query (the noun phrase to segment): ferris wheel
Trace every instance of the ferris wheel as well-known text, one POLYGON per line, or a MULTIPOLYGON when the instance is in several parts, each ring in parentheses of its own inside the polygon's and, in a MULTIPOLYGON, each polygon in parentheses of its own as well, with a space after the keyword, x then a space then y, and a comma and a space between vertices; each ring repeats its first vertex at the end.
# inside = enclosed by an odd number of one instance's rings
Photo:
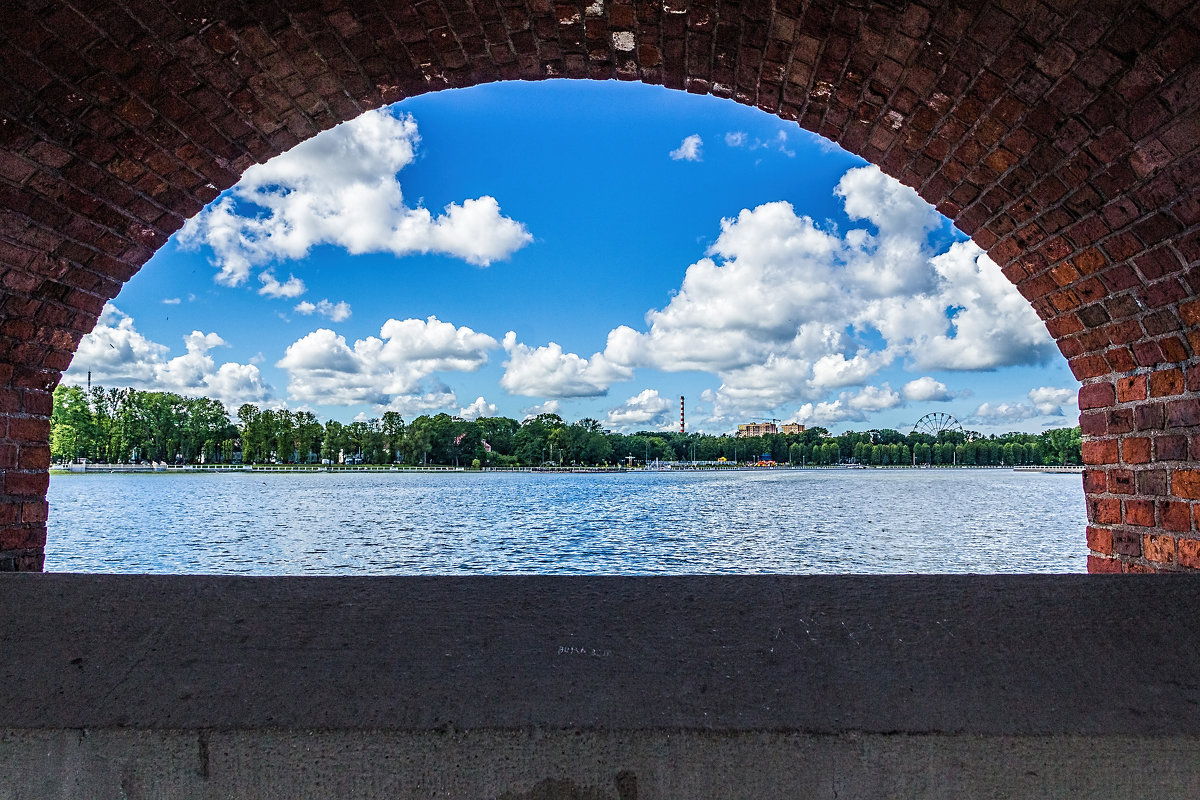
POLYGON ((930 435, 936 438, 944 431, 956 431, 960 433, 964 433, 962 426, 956 418, 951 415, 941 412, 932 412, 923 416, 914 424, 913 433, 922 433, 930 435))

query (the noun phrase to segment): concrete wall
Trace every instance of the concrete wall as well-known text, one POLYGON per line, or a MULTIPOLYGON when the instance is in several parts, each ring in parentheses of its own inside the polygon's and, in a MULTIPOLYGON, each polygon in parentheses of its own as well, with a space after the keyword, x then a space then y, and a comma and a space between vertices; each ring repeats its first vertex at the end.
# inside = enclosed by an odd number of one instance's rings
POLYGON ((1187 611, 1200 605, 1200 584, 1184 576, 1138 579, 1094 576, 565 578, 275 578, 14 575, 0 576, 0 797, 195 798, 240 797, 682 798, 986 797, 1193 798, 1200 795, 1200 630, 1187 611), (1105 615, 1097 609, 1138 608, 1138 615, 1105 615))

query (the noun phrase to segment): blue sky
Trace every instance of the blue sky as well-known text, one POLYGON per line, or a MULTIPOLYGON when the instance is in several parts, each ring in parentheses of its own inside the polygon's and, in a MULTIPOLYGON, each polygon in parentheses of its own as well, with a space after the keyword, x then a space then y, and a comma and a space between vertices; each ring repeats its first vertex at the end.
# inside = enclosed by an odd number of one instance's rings
POLYGON ((123 290, 82 345, 65 380, 120 385, 218 397, 234 410, 242 402, 315 411, 321 418, 368 418, 394 408, 409 418, 424 413, 522 417, 548 409, 570 420, 591 416, 620 431, 677 427, 679 395, 687 396, 689 428, 719 434, 753 418, 776 418, 832 428, 909 427, 924 413, 941 410, 986 433, 1076 424, 1076 383, 1035 314, 979 250, 908 190, 861 160, 790 123, 732 102, 635 84, 553 81, 503 84, 429 94, 341 125, 246 175, 167 244, 123 290))

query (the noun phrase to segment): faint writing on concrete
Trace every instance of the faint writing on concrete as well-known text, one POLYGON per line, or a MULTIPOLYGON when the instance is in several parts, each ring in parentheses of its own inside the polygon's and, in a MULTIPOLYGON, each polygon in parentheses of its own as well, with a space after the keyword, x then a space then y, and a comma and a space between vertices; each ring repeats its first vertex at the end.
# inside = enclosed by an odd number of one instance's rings
POLYGON ((584 647, 570 646, 559 646, 557 649, 557 655, 562 656, 579 656, 586 657, 607 658, 612 656, 612 650, 605 648, 584 647))

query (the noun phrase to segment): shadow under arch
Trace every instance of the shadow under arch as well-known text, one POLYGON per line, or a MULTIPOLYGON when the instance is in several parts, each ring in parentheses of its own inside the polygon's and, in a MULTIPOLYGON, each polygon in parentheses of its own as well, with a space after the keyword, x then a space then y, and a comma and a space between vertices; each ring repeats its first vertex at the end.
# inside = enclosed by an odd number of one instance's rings
POLYGON ((0 305, 5 315, 0 331, 0 569, 40 570, 44 560, 50 393, 103 307, 168 237, 251 166, 368 109, 429 91, 513 79, 576 78, 638 80, 751 104, 829 138, 907 184, 983 247, 1041 316, 1079 381, 1092 571, 1138 571, 1200 567, 1199 510, 1200 392, 1200 299, 1200 206, 1195 199, 1200 111, 1194 6, 1055 10, 1006 2, 936 7, 871 3, 856 8, 815 4, 591 3, 450 6, 435 2, 391 8, 344 4, 244 2, 212 15, 101 2, 84 16, 71 4, 51 2, 13 8, 0 28, 5 63, 0 124, 0 305))

